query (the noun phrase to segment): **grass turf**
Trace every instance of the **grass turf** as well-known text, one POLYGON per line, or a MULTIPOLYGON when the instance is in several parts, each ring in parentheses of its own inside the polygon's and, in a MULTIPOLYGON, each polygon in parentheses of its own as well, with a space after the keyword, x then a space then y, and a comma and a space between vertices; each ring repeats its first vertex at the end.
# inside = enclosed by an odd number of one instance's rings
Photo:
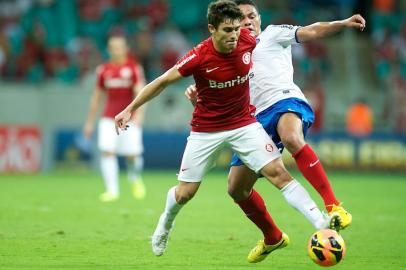
MULTIPOLYGON (((258 181, 256 188, 263 195, 276 223, 291 237, 291 246, 270 255, 266 260, 258 264, 246 263, 246 255, 262 235, 226 194, 226 172, 213 172, 208 175, 196 196, 179 214, 165 254, 158 258, 153 255, 150 248, 149 237, 153 232, 159 216, 163 208, 168 188, 176 184, 175 172, 149 172, 145 173, 144 178, 148 191, 147 198, 141 202, 132 199, 129 185, 124 181, 120 182, 122 194, 119 201, 107 204, 99 202, 97 198, 103 187, 98 175, 90 173, 58 173, 47 175, 28 176, 6 175, 0 176, 0 269, 205 269, 319 269, 307 256, 307 242, 314 229, 299 213, 289 207, 279 192, 264 180, 258 181)), ((406 269, 406 235, 403 231, 406 227, 405 204, 406 174, 370 173, 332 173, 334 191, 353 215, 353 224, 342 233, 347 245, 347 257, 334 269, 369 269, 386 269, 391 270, 406 269)), ((308 184, 301 181, 321 206, 321 200, 308 184)))

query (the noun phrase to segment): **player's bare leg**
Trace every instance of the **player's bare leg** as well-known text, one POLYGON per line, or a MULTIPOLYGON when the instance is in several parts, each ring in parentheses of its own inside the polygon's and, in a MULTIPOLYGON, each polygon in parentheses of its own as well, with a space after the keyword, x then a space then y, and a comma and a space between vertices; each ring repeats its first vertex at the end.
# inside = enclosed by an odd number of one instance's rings
POLYGON ((277 130, 283 144, 292 155, 294 158, 298 167, 302 174, 322 197, 327 210, 332 217, 337 216, 340 218, 330 225, 336 229, 342 229, 346 227, 351 223, 352 217, 340 204, 340 203, 335 196, 325 171, 319 159, 313 150, 305 141, 303 133, 303 126, 301 119, 294 113, 284 113, 279 120, 277 130))
POLYGON ((169 235, 173 227, 175 219, 180 210, 189 200, 193 198, 198 189, 200 185, 200 182, 186 182, 180 181, 178 186, 173 187, 168 191, 166 203, 164 212, 160 216, 157 226, 151 240, 152 248, 153 253, 157 256, 162 256, 167 246, 169 235))

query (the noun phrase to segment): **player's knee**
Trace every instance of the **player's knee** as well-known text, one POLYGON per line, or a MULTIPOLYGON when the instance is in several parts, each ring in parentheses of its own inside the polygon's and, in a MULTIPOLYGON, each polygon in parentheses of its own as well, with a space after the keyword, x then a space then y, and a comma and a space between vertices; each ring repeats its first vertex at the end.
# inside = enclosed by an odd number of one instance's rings
POLYGON ((231 185, 229 185, 228 188, 228 193, 233 200, 236 201, 241 201, 246 199, 249 197, 251 190, 247 190, 231 185))
POLYGON ((194 191, 187 189, 177 189, 176 192, 176 199, 177 203, 181 204, 185 204, 194 197, 195 193, 194 191))
POLYGON ((280 158, 272 162, 263 168, 261 172, 270 182, 278 188, 280 189, 290 182, 292 179, 291 175, 289 173, 284 166, 280 158))
POLYGON ((304 139, 302 134, 299 134, 295 132, 289 132, 282 135, 281 136, 281 140, 284 145, 291 153, 300 150, 300 149, 305 143, 304 139))

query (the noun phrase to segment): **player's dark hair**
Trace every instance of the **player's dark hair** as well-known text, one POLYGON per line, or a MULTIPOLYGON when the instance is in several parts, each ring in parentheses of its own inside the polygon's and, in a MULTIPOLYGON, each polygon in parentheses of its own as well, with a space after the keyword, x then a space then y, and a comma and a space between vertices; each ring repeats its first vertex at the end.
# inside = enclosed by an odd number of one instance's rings
POLYGON ((258 7, 254 2, 255 1, 249 0, 232 0, 238 5, 249 5, 253 6, 256 10, 258 12, 259 12, 258 7))
POLYGON ((212 25, 217 29, 218 26, 227 19, 236 20, 242 20, 244 17, 243 13, 242 13, 237 5, 237 4, 232 1, 228 0, 218 0, 220 1, 213 2, 208 6, 208 10, 207 15, 208 23, 212 25))

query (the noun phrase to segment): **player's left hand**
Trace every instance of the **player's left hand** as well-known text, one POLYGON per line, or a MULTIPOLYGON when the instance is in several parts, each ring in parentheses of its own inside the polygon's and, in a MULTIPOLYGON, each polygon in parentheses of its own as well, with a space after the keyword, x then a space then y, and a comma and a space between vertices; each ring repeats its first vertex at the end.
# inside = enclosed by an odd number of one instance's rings
POLYGON ((357 28, 363 31, 366 26, 366 22, 364 18, 359 14, 356 14, 352 16, 344 21, 347 27, 353 28, 357 28))
POLYGON ((191 103, 195 106, 197 102, 198 98, 198 94, 197 91, 196 86, 194 83, 193 85, 189 85, 185 91, 185 95, 191 103))
POLYGON ((116 133, 119 134, 119 130, 125 130, 129 127, 128 126, 127 124, 130 119, 132 114, 128 111, 126 109, 124 110, 115 116, 115 125, 116 133))

